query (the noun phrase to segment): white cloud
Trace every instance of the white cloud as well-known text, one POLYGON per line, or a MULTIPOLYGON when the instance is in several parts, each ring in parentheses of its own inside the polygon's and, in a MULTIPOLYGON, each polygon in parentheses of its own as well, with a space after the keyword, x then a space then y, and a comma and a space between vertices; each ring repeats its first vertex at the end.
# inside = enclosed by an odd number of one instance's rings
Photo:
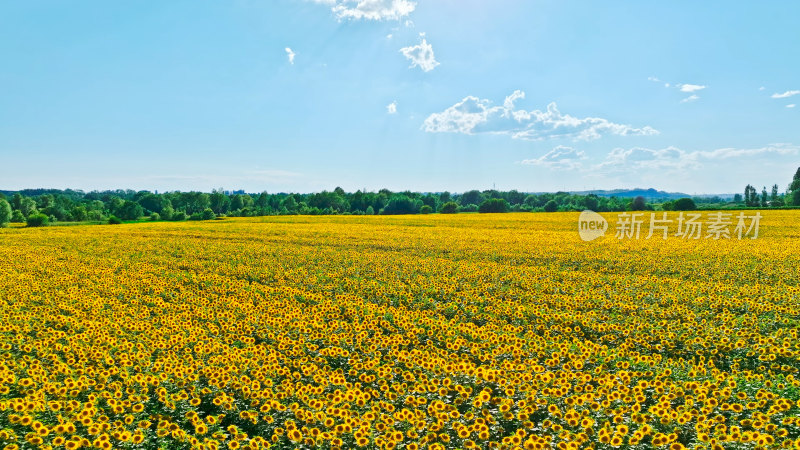
POLYGON ((763 86, 762 86, 757 90, 762 91, 764 91, 766 88, 763 86))
POLYGON ((339 19, 368 20, 399 20, 409 15, 415 10, 416 2, 405 0, 312 0, 313 2, 330 6, 332 11, 339 19))
MULTIPOLYGON (((681 102, 682 103, 692 102, 698 100, 700 97, 694 93, 702 90, 707 88, 707 86, 703 85, 683 83, 676 83, 664 82, 664 88, 674 88, 684 93, 689 93, 691 95, 682 99, 681 102)), ((659 78, 652 76, 647 78, 649 81, 658 82, 663 82, 659 78)))
POLYGON ((637 128, 627 125, 614 123, 602 118, 589 117, 577 118, 560 112, 555 103, 550 103, 545 111, 517 109, 514 104, 516 100, 524 98, 524 92, 518 90, 506 97, 502 106, 491 106, 491 101, 471 96, 466 97, 461 101, 441 112, 432 114, 424 121, 422 129, 427 132, 451 132, 467 134, 485 133, 510 135, 514 139, 539 140, 550 138, 570 138, 580 140, 595 140, 605 134, 622 135, 658 135, 658 131, 648 126, 637 128))
POLYGON ((712 160, 735 158, 741 157, 756 156, 766 154, 789 155, 796 155, 800 150, 800 146, 784 143, 775 143, 763 147, 751 149, 722 148, 711 151, 699 151, 694 153, 705 159, 712 160))
POLYGON ((771 97, 771 98, 778 99, 788 98, 798 94, 800 94, 800 90, 790 90, 783 93, 774 93, 771 97))
POLYGON ((661 149, 652 149, 637 147, 628 149, 616 148, 610 151, 603 162, 595 166, 595 169, 618 170, 643 169, 680 169, 695 168, 699 166, 694 158, 689 156, 686 152, 675 147, 669 147, 661 149))
POLYGON ((685 84, 680 84, 678 85, 677 85, 680 89, 681 92, 691 93, 705 89, 706 87, 705 85, 685 84))
MULTIPOLYGON (((419 67, 425 72, 429 72, 439 65, 435 58, 432 46, 427 43, 426 39, 422 38, 421 43, 417 45, 402 48, 400 51, 404 56, 412 62, 410 68, 419 67)), ((424 37, 424 32, 419 35, 424 37)))
POLYGON ((288 60, 290 64, 294 64, 294 61, 296 54, 291 48, 287 47, 285 49, 286 55, 287 53, 288 60))
POLYGON ((694 94, 691 95, 681 100, 681 104, 682 103, 692 102, 698 100, 700 97, 694 94))
POLYGON ((750 158, 768 154, 781 156, 790 155, 797 155, 800 151, 800 146, 782 143, 777 143, 758 148, 743 149, 737 148, 722 148, 709 151, 696 151, 688 152, 672 146, 661 149, 652 149, 637 147, 628 149, 620 148, 615 148, 608 153, 603 161, 593 167, 594 170, 613 171, 625 171, 635 169, 697 169, 708 163, 718 163, 724 160, 740 158, 750 158))
POLYGON ((397 105, 395 101, 393 101, 393 102, 386 106, 387 113, 390 114, 396 114, 397 112, 397 105))
POLYGON ((538 158, 522 160, 519 164, 528 165, 533 165, 542 166, 554 169, 574 169, 582 167, 579 160, 586 159, 585 153, 566 146, 557 146, 547 153, 538 158))
POLYGON ((793 108, 797 105, 793 104, 788 104, 787 103, 786 108, 793 108))

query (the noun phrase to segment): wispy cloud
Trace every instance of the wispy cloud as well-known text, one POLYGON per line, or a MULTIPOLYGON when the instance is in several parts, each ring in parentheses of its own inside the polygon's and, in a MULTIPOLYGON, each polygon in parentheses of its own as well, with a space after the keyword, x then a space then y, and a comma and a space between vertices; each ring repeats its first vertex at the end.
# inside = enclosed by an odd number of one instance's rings
POLYGON ((800 90, 790 90, 782 93, 775 93, 771 95, 771 98, 776 99, 780 99, 787 98, 800 94, 800 90))
POLYGON ((387 105, 386 108, 388 114, 396 114, 397 112, 397 104, 394 100, 393 102, 387 105))
POLYGON ((668 147, 660 149, 652 149, 640 147, 628 148, 615 148, 608 153, 603 161, 594 166, 591 170, 618 171, 625 171, 635 169, 697 169, 708 163, 713 163, 725 160, 748 158, 770 154, 779 156, 796 155, 800 153, 800 146, 783 143, 778 143, 756 148, 721 148, 709 151, 686 151, 676 147, 668 147))
POLYGON ((555 103, 550 103, 545 111, 534 110, 530 111, 517 108, 514 103, 525 96, 524 92, 517 90, 505 99, 502 106, 492 106, 489 100, 469 96, 442 112, 432 114, 424 121, 422 129, 428 132, 448 132, 468 134, 486 133, 508 135, 515 139, 538 140, 549 138, 569 138, 579 140, 589 140, 596 139, 606 134, 627 136, 632 135, 658 135, 658 131, 648 126, 638 128, 628 125, 615 123, 606 119, 593 117, 577 118, 560 112, 555 103))
POLYGON ((538 158, 522 160, 518 163, 525 165, 532 165, 541 166, 553 169, 564 169, 566 170, 580 168, 581 164, 580 160, 586 159, 585 153, 566 146, 557 146, 547 153, 538 158))
POLYGON ((797 105, 793 104, 788 104, 787 103, 786 108, 793 108, 797 105))
POLYGON ((705 85, 685 84, 680 84, 678 85, 677 85, 680 89, 681 92, 691 93, 705 89, 706 87, 705 85))
POLYGON ((408 16, 416 9, 416 3, 408 0, 310 0, 316 3, 331 6, 331 10, 338 19, 367 20, 399 20, 408 16))
POLYGON ((699 166, 696 159, 688 156, 687 152, 675 147, 668 147, 661 149, 652 149, 639 147, 629 148, 630 149, 620 148, 612 149, 606 156, 602 162, 594 166, 593 170, 599 170, 614 171, 636 169, 685 169, 699 166))
POLYGON ((725 159, 754 156, 766 154, 787 155, 796 155, 800 150, 800 146, 786 143, 775 143, 763 147, 746 149, 734 148, 722 148, 710 151, 703 151, 693 152, 704 158, 711 160, 725 159))
POLYGON ((683 103, 687 103, 696 101, 701 98, 695 93, 707 88, 706 85, 693 84, 685 83, 676 83, 664 82, 660 79, 651 75, 649 78, 648 76, 648 81, 663 83, 665 88, 674 88, 681 92, 692 94, 689 96, 684 98, 679 102, 683 103))
POLYGON ((296 54, 291 48, 287 47, 285 49, 289 63, 293 65, 296 54))
POLYGON ((694 94, 691 95, 681 100, 681 104, 682 103, 692 102, 698 100, 700 97, 694 94))
POLYGON ((424 37, 424 33, 420 33, 421 41, 418 45, 401 48, 400 51, 405 57, 411 61, 411 68, 418 67, 425 72, 429 72, 439 65, 435 58, 432 45, 427 43, 426 39, 424 37))

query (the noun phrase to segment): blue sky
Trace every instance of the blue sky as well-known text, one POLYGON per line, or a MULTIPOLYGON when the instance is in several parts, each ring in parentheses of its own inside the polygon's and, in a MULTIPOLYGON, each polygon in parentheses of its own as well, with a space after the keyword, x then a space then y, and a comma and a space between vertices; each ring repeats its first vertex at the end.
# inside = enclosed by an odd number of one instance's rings
POLYGON ((799 2, 577 2, 517 0, 284 0, 62 1, 12 0, 0 2, 0 189, 44 187, 91 189, 209 190, 213 188, 302 192, 335 188, 431 191, 497 188, 542 191, 647 187, 691 193, 740 192, 746 184, 786 187, 800 163, 800 105, 799 2))

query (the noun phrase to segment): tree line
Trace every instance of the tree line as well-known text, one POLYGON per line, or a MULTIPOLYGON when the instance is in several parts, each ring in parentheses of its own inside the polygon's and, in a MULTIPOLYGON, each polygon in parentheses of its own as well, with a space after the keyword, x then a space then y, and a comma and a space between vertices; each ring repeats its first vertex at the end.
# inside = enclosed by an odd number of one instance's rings
POLYGON ((800 206, 800 168, 786 193, 779 193, 776 185, 769 194, 764 187, 760 196, 750 184, 745 190, 744 197, 737 194, 732 202, 711 198, 689 198, 648 203, 645 198, 603 197, 592 194, 585 195, 562 192, 530 194, 517 191, 473 190, 462 193, 424 193, 407 191, 395 192, 385 189, 375 192, 358 191, 349 193, 338 187, 332 191, 305 194, 291 193, 267 193, 249 194, 241 191, 233 192, 216 189, 211 192, 158 192, 125 190, 83 192, 79 190, 31 189, 14 192, 0 191, 0 226, 11 222, 26 223, 30 226, 42 226, 52 222, 99 222, 118 223, 143 219, 176 221, 191 220, 209 220, 225 216, 245 217, 275 215, 335 215, 414 214, 476 212, 485 213, 579 211, 586 209, 601 212, 610 212, 632 210, 691 210, 708 203, 718 207, 755 207, 800 206))
POLYGON ((516 191, 473 190, 458 194, 443 193, 395 192, 385 189, 375 192, 357 191, 349 194, 339 187, 331 191, 305 194, 291 193, 268 193, 250 194, 242 192, 228 192, 218 189, 209 192, 174 192, 160 193, 126 190, 84 192, 76 190, 51 190, 39 189, 0 193, 0 202, 4 202, 9 222, 27 222, 33 219, 44 223, 61 221, 76 222, 133 221, 147 217, 151 220, 207 220, 225 216, 242 217, 297 214, 310 215, 348 214, 352 215, 487 212, 580 210, 588 208, 599 211, 623 211, 630 208, 630 200, 616 197, 606 198, 590 195, 576 195, 563 192, 538 194, 527 194, 516 191))

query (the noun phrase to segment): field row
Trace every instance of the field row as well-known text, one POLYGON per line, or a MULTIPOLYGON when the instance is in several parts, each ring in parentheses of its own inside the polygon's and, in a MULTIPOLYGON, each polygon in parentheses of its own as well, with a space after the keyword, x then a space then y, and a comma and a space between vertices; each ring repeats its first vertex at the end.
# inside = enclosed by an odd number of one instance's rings
POLYGON ((578 238, 577 213, 386 217, 275 217, 190 223, 155 223, 0 230, 0 448, 258 448, 693 448, 800 448, 800 289, 798 285, 800 212, 766 211, 758 240, 615 239, 613 233, 589 243, 578 238))

